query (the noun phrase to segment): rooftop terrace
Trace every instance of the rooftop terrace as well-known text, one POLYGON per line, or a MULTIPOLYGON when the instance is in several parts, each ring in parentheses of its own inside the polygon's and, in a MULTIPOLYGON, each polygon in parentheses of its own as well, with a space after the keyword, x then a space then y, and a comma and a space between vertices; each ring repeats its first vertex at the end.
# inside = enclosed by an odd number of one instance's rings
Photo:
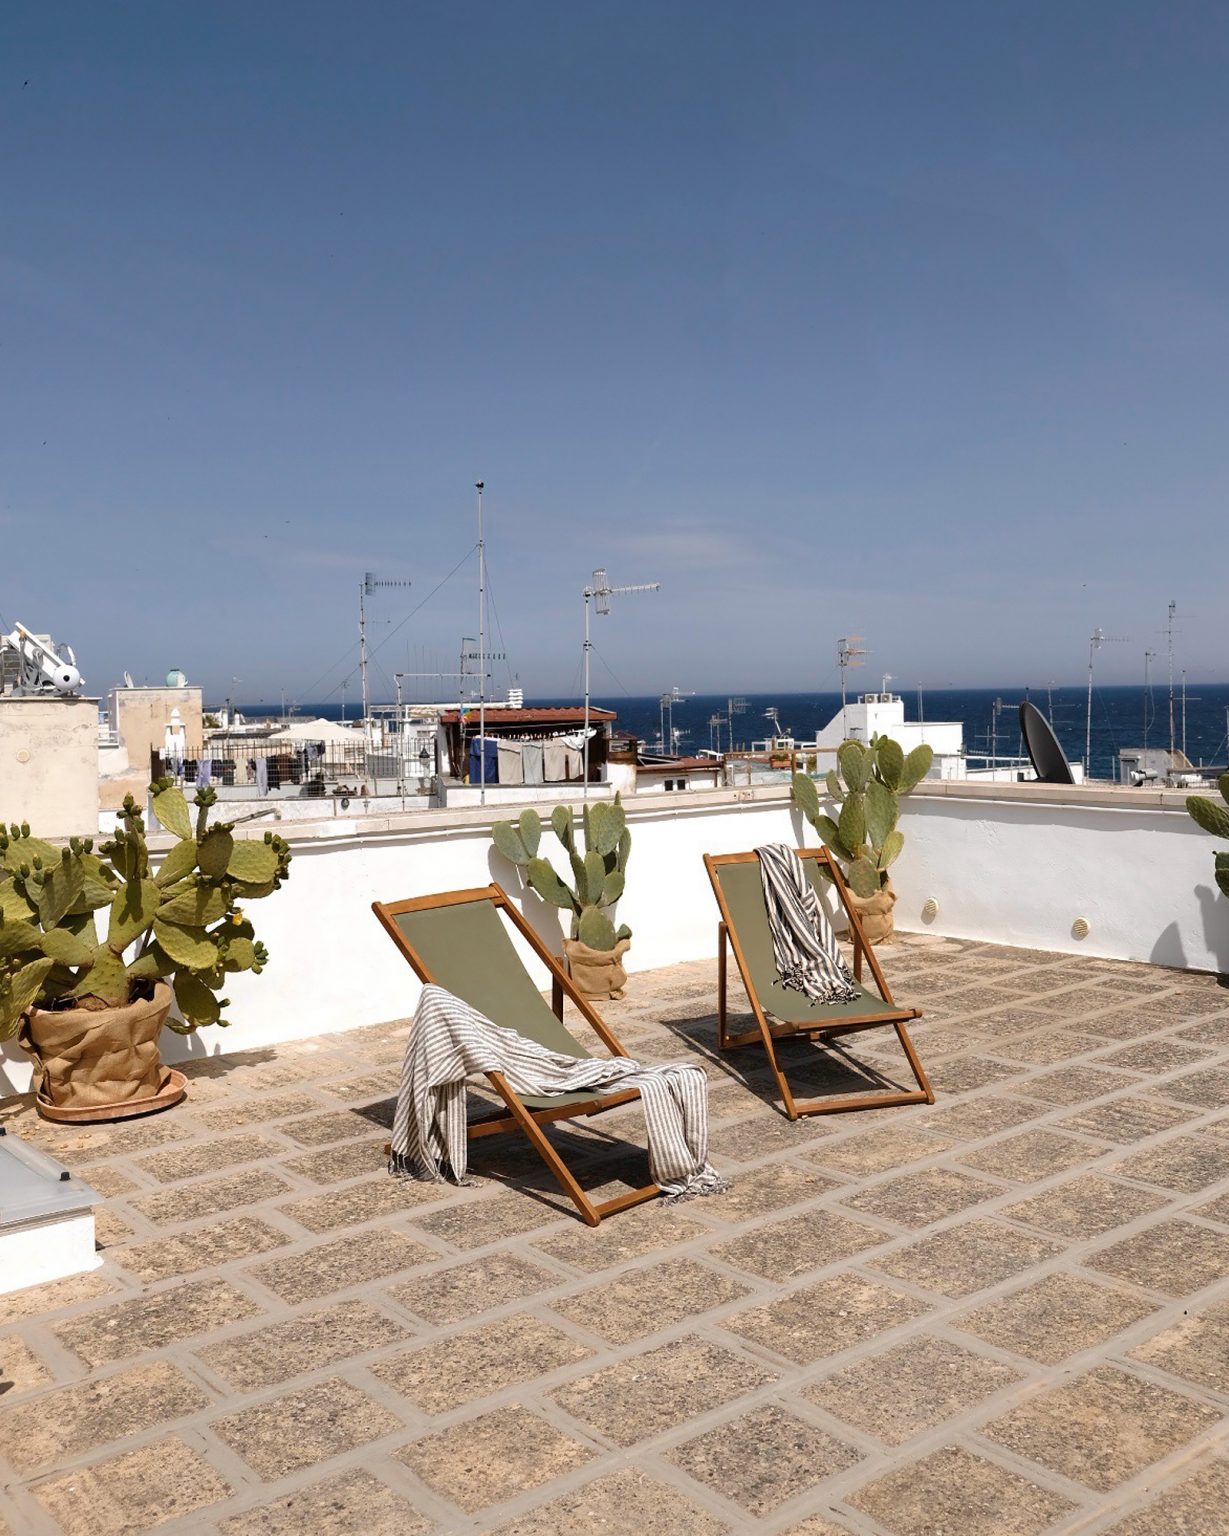
MULTIPOLYGON (((0 1116, 100 1190, 101 1270, 0 1298, 0 1531, 88 1533, 498 1533, 502 1536, 695 1536, 755 1530, 769 1536, 1035 1536, 1046 1531, 1151 1536, 1224 1531, 1229 1482, 1229 993, 1209 976, 919 935, 882 952, 897 997, 927 1010, 914 1035, 935 1083, 937 1104, 788 1123, 772 1106, 761 1052, 714 1060, 712 961, 634 975, 626 1001, 604 1010, 632 1053, 656 1060, 695 1053, 710 1070, 714 1160, 736 1180, 729 1194, 670 1208, 659 1201, 584 1228, 526 1146, 504 1137, 473 1146, 477 1188, 395 1182, 382 1165, 406 1024, 382 1025, 190 1064, 191 1100, 170 1113, 109 1128, 63 1129, 37 1121, 27 1099, 5 1100, 0 1116)), ((643 1130, 636 1106, 557 1133, 597 1186, 644 1181, 643 1130)), ((793 1052, 817 1092, 848 1068, 801 1044, 793 1052)), ((867 1035, 859 1054, 891 1073, 898 1058, 867 1035)))

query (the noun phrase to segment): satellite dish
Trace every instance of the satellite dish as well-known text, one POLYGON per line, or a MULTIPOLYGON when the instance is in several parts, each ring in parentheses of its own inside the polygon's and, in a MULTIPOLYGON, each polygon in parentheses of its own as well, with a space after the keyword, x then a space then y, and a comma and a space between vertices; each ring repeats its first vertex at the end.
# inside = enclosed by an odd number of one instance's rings
POLYGON ((1051 784, 1071 784, 1075 782, 1069 764, 1049 722, 1039 709, 1026 699, 1019 706, 1020 728, 1039 782, 1051 784))
POLYGON ((127 688, 133 688, 135 685, 130 672, 126 671, 123 674, 124 686, 127 688))
POLYGON ((185 673, 180 668, 172 668, 168 673, 166 679, 166 687, 174 689, 181 689, 186 686, 187 680, 185 673))

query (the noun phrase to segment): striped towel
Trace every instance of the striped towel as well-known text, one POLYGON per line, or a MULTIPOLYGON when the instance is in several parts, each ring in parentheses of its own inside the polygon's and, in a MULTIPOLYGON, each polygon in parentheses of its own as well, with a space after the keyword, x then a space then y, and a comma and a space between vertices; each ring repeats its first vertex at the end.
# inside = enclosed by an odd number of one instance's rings
POLYGON ((828 919, 795 851, 784 845, 770 845, 756 849, 778 975, 782 986, 800 991, 812 1002, 828 1004, 855 999, 861 994, 848 967, 841 956, 828 919))
POLYGON ((628 1058, 577 1058, 549 1050, 513 1030, 499 1026, 442 987, 427 984, 423 990, 407 1044, 392 1134, 391 1173, 432 1181, 464 1183, 467 1165, 466 1077, 500 1071, 517 1094, 539 1095, 590 1090, 598 1092, 637 1087, 642 1095, 652 1179, 672 1201, 721 1192, 729 1186, 707 1162, 707 1079, 698 1065, 678 1064, 646 1067, 628 1058))

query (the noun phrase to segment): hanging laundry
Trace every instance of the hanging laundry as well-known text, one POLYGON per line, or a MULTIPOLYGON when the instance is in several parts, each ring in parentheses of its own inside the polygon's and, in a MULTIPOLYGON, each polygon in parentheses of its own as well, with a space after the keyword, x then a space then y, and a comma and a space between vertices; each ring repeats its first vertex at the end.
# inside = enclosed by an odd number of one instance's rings
POLYGON ((471 739, 469 761, 469 783, 474 786, 481 783, 494 784, 499 783, 498 766, 498 741, 494 738, 480 738, 476 737, 471 739))
POLYGON ((522 756, 522 743, 502 739, 498 741, 497 752, 498 780, 500 784, 520 784, 524 783, 522 756))
POLYGON ((269 766, 268 759, 262 755, 255 759, 255 777, 258 793, 264 795, 268 793, 269 783, 269 766))
POLYGON ((571 746, 564 747, 566 763, 566 778, 570 780, 581 780, 583 776, 583 755, 581 751, 571 746))
POLYGON ((545 782, 552 783, 563 782, 567 777, 567 750, 560 738, 548 739, 543 745, 544 773, 545 782))
POLYGON ((208 787, 211 778, 212 768, 212 760, 208 757, 202 757, 197 764, 196 783, 198 788, 208 787))
POLYGON ((523 781, 527 785, 542 785, 545 781, 543 744, 539 742, 524 742, 521 749, 523 781))

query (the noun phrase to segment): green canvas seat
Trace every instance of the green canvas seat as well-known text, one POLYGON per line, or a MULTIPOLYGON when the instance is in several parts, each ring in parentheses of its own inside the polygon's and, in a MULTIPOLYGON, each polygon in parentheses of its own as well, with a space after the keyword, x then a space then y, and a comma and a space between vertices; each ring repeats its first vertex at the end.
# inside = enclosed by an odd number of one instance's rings
POLYGON ((905 1022, 920 1016, 920 1010, 895 1005, 873 950, 866 940, 838 868, 823 849, 798 850, 808 880, 827 909, 838 900, 848 918, 854 947, 853 973, 859 989, 857 998, 830 1004, 814 1003, 798 990, 784 987, 779 980, 758 860, 754 852, 704 856, 721 914, 718 937, 718 1042, 722 1050, 755 1043, 764 1044, 789 1117, 935 1100, 907 1030, 905 1022), (885 1026, 894 1028, 919 1086, 917 1090, 846 1094, 802 1103, 795 1099, 779 1063, 773 1039, 785 1034, 798 1034, 819 1039, 885 1026), (727 946, 732 947, 756 1022, 755 1029, 732 1035, 727 1032, 727 946), (877 990, 867 989, 862 980, 864 958, 868 961, 877 990))
MULTIPOLYGON (((586 1059, 592 1054, 570 1033, 562 1019, 564 996, 572 1001, 612 1055, 626 1055, 615 1036, 497 884, 487 887, 373 905, 375 915, 423 982, 441 986, 500 1025, 560 1054, 586 1059), (518 932, 552 975, 552 1003, 539 993, 513 942, 512 930, 518 932)), ((520 1128, 534 1145, 588 1223, 595 1226, 605 1215, 654 1197, 660 1190, 652 1184, 597 1204, 589 1200, 540 1127, 552 1121, 597 1114, 640 1097, 636 1088, 600 1093, 586 1091, 537 1096, 517 1094, 500 1072, 487 1075, 505 1109, 469 1121, 471 1139, 520 1128)))

